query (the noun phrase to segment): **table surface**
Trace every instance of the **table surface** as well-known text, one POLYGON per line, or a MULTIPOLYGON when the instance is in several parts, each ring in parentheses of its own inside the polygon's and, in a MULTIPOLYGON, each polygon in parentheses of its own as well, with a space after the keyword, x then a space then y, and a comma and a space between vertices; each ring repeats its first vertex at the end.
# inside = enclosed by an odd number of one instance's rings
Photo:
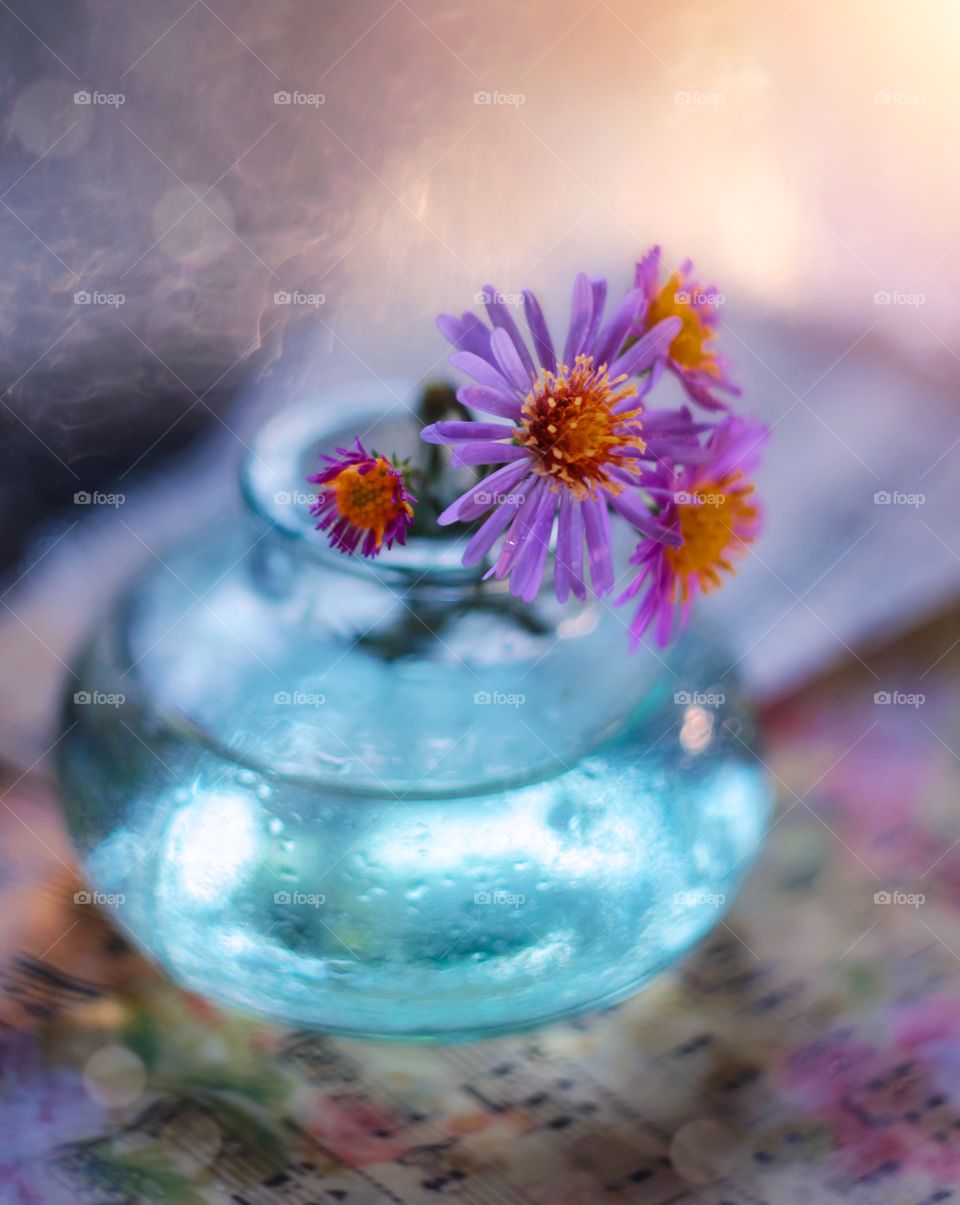
POLYGON ((473 1205, 705 1202, 720 1205, 862 1202, 866 1205, 927 1205, 960 1197, 960 826, 955 805, 960 777, 960 625, 954 616, 878 656, 868 656, 765 714, 765 756, 780 802, 762 852, 732 912, 683 962, 631 1001, 609 1012, 511 1039, 448 1048, 376 1045, 281 1030, 221 1011, 179 990, 140 960, 95 910, 72 903, 79 881, 48 789, 30 776, 7 786, 0 809, 0 1203, 268 1202, 429 1202, 444 1194, 473 1205), (923 696, 920 705, 874 702, 880 690, 923 696))

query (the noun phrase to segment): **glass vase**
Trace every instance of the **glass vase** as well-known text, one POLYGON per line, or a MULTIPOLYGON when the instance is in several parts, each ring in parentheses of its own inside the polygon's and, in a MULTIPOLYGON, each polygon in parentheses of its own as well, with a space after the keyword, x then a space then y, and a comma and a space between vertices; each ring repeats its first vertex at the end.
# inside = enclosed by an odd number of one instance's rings
POLYGON ((141 575, 112 609, 79 661, 80 687, 67 698, 59 767, 65 817, 93 887, 137 944, 186 988, 289 1024, 366 1037, 449 1041, 482 1038, 601 1008, 635 992, 716 923, 761 841, 769 811, 769 790, 753 751, 753 725, 723 646, 696 625, 667 655, 646 646, 629 655, 625 615, 606 600, 559 605, 547 588, 529 605, 460 563, 461 538, 413 539, 372 561, 341 555, 313 530, 306 479, 318 456, 362 432, 367 447, 410 450, 417 438, 404 395, 387 411, 379 386, 287 411, 263 429, 241 473, 245 505, 141 575))

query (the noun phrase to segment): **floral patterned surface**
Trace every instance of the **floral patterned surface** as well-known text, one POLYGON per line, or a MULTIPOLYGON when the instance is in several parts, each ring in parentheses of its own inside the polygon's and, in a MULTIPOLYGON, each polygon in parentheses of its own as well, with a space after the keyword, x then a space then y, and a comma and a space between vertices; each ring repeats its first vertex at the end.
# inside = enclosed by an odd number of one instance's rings
POLYGON ((956 633, 949 627, 928 641, 858 664, 767 714, 767 763, 780 792, 780 809, 737 906, 680 967, 617 1010, 512 1039, 457 1047, 382 1046, 277 1030, 182 993, 142 962, 96 909, 75 901, 79 884, 48 792, 25 779, 7 789, 0 815, 0 1067, 0 1202, 7 1205, 198 1203, 430 1202, 444 1195, 474 1205, 704 1202, 708 1205, 930 1204, 960 1199, 960 822, 956 807, 960 775, 960 694, 956 652, 937 658, 956 633))

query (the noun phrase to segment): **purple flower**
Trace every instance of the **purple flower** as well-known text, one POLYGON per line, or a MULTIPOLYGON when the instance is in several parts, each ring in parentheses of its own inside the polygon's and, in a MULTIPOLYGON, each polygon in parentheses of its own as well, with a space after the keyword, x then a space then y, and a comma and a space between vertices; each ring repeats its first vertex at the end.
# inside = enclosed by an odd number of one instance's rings
POLYGON ((474 520, 491 511, 469 542, 463 563, 476 564, 502 539, 492 575, 509 579, 511 592, 529 601, 537 594, 544 575, 555 520, 557 527, 554 585, 558 599, 586 596, 583 550, 586 545, 593 589, 599 597, 614 586, 608 503, 653 541, 664 533, 630 487, 641 479, 642 463, 672 452, 692 428, 688 416, 664 416, 648 431, 640 402, 659 375, 656 364, 682 325, 674 316, 656 324, 624 351, 625 340, 641 314, 644 298, 640 289, 627 293, 602 324, 607 283, 579 273, 574 284, 570 322, 562 353, 558 354, 534 294, 522 294, 536 362, 501 295, 488 286, 483 295, 492 330, 473 314, 439 317, 438 328, 458 350, 449 361, 477 382, 457 391, 461 403, 498 421, 435 423, 421 433, 426 442, 455 445, 455 465, 500 465, 440 515, 440 524, 474 520), (641 383, 628 383, 631 376, 654 369, 641 383))
POLYGON ((733 557, 742 555, 760 532, 760 514, 753 497, 755 486, 745 478, 756 467, 769 430, 758 421, 729 417, 713 429, 705 448, 705 458, 677 466, 664 461, 644 481, 646 492, 661 505, 660 519, 678 539, 674 544, 641 539, 631 561, 640 570, 626 591, 615 602, 620 605, 643 593, 630 628, 633 646, 651 625, 657 644, 667 645, 677 627, 685 626, 695 595, 710 592, 722 584, 721 572, 734 573, 733 557))
POLYGON ((644 297, 645 307, 632 333, 639 337, 669 316, 677 317, 682 325, 670 344, 667 360, 668 367, 676 374, 691 400, 711 410, 726 410, 728 404, 716 395, 718 391, 738 397, 741 391, 730 377, 726 361, 713 348, 719 316, 718 306, 722 299, 715 286, 699 284, 693 274, 693 263, 688 259, 661 284, 660 279, 660 247, 655 245, 636 266, 635 284, 644 297))
POLYGON ((414 499, 407 491, 403 472, 383 457, 368 453, 357 438, 354 450, 338 448, 336 457, 322 456, 327 465, 320 473, 309 477, 308 481, 324 486, 311 508, 311 514, 318 519, 317 529, 326 531, 332 546, 347 554, 354 554, 362 539, 362 556, 373 557, 378 556, 385 544, 388 549, 396 542, 402 545, 413 516, 414 499))

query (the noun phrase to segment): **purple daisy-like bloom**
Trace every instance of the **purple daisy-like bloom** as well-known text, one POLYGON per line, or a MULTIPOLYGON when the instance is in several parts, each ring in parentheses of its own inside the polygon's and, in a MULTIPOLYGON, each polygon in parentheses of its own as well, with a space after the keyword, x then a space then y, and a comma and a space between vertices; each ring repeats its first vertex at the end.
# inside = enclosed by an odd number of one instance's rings
POLYGON ((406 532, 413 518, 413 504, 417 501, 407 490, 403 472, 385 458, 366 451, 358 437, 353 450, 338 447, 336 457, 322 456, 327 466, 319 473, 308 478, 310 482, 323 486, 311 508, 311 514, 318 519, 317 530, 325 530, 332 546, 347 554, 355 554, 360 544, 363 557, 375 557, 386 547, 405 542, 406 532))
POLYGON ((728 404, 717 393, 739 396, 741 391, 730 376, 727 361, 713 347, 719 318, 718 307, 723 298, 715 286, 699 284, 694 275, 692 261, 688 259, 661 284, 661 250, 655 245, 636 266, 635 284, 644 296, 644 309, 632 333, 638 337, 669 316, 677 317, 683 325, 671 342, 666 360, 667 365, 677 376, 691 400, 711 410, 727 410, 728 404))
POLYGON ((493 509, 468 543, 463 563, 476 564, 502 539, 491 575, 509 579, 511 592, 529 601, 539 592, 555 522, 557 527, 554 585, 558 599, 587 596, 582 554, 586 546, 591 583, 598 597, 614 588, 609 505, 651 540, 671 539, 631 487, 639 483, 644 463, 682 449, 693 428, 688 415, 658 414, 648 425, 641 402, 658 375, 657 362, 681 327, 680 318, 668 317, 623 349, 644 305, 643 293, 636 288, 625 295, 603 323, 606 283, 580 274, 575 279, 568 334, 559 356, 535 295, 524 292, 524 308, 536 361, 502 296, 488 285, 483 294, 492 330, 473 314, 438 317, 439 330, 458 350, 449 361, 477 382, 459 389, 457 397, 466 406, 498 421, 436 422, 421 433, 426 442, 453 445, 455 465, 501 465, 444 511, 438 522, 473 521, 493 509), (629 378, 650 371, 642 382, 632 383, 629 378))
POLYGON ((642 595, 630 627, 633 646, 650 627, 657 645, 666 646, 675 632, 686 625, 696 595, 714 590, 722 584, 721 572, 734 573, 733 557, 743 555, 760 532, 761 518, 753 496, 755 487, 746 477, 756 468, 769 430, 757 420, 728 417, 713 429, 701 460, 676 466, 663 462, 645 479, 645 490, 661 507, 660 519, 679 540, 672 544, 641 539, 630 562, 639 568, 636 577, 616 602, 617 606, 642 595))

